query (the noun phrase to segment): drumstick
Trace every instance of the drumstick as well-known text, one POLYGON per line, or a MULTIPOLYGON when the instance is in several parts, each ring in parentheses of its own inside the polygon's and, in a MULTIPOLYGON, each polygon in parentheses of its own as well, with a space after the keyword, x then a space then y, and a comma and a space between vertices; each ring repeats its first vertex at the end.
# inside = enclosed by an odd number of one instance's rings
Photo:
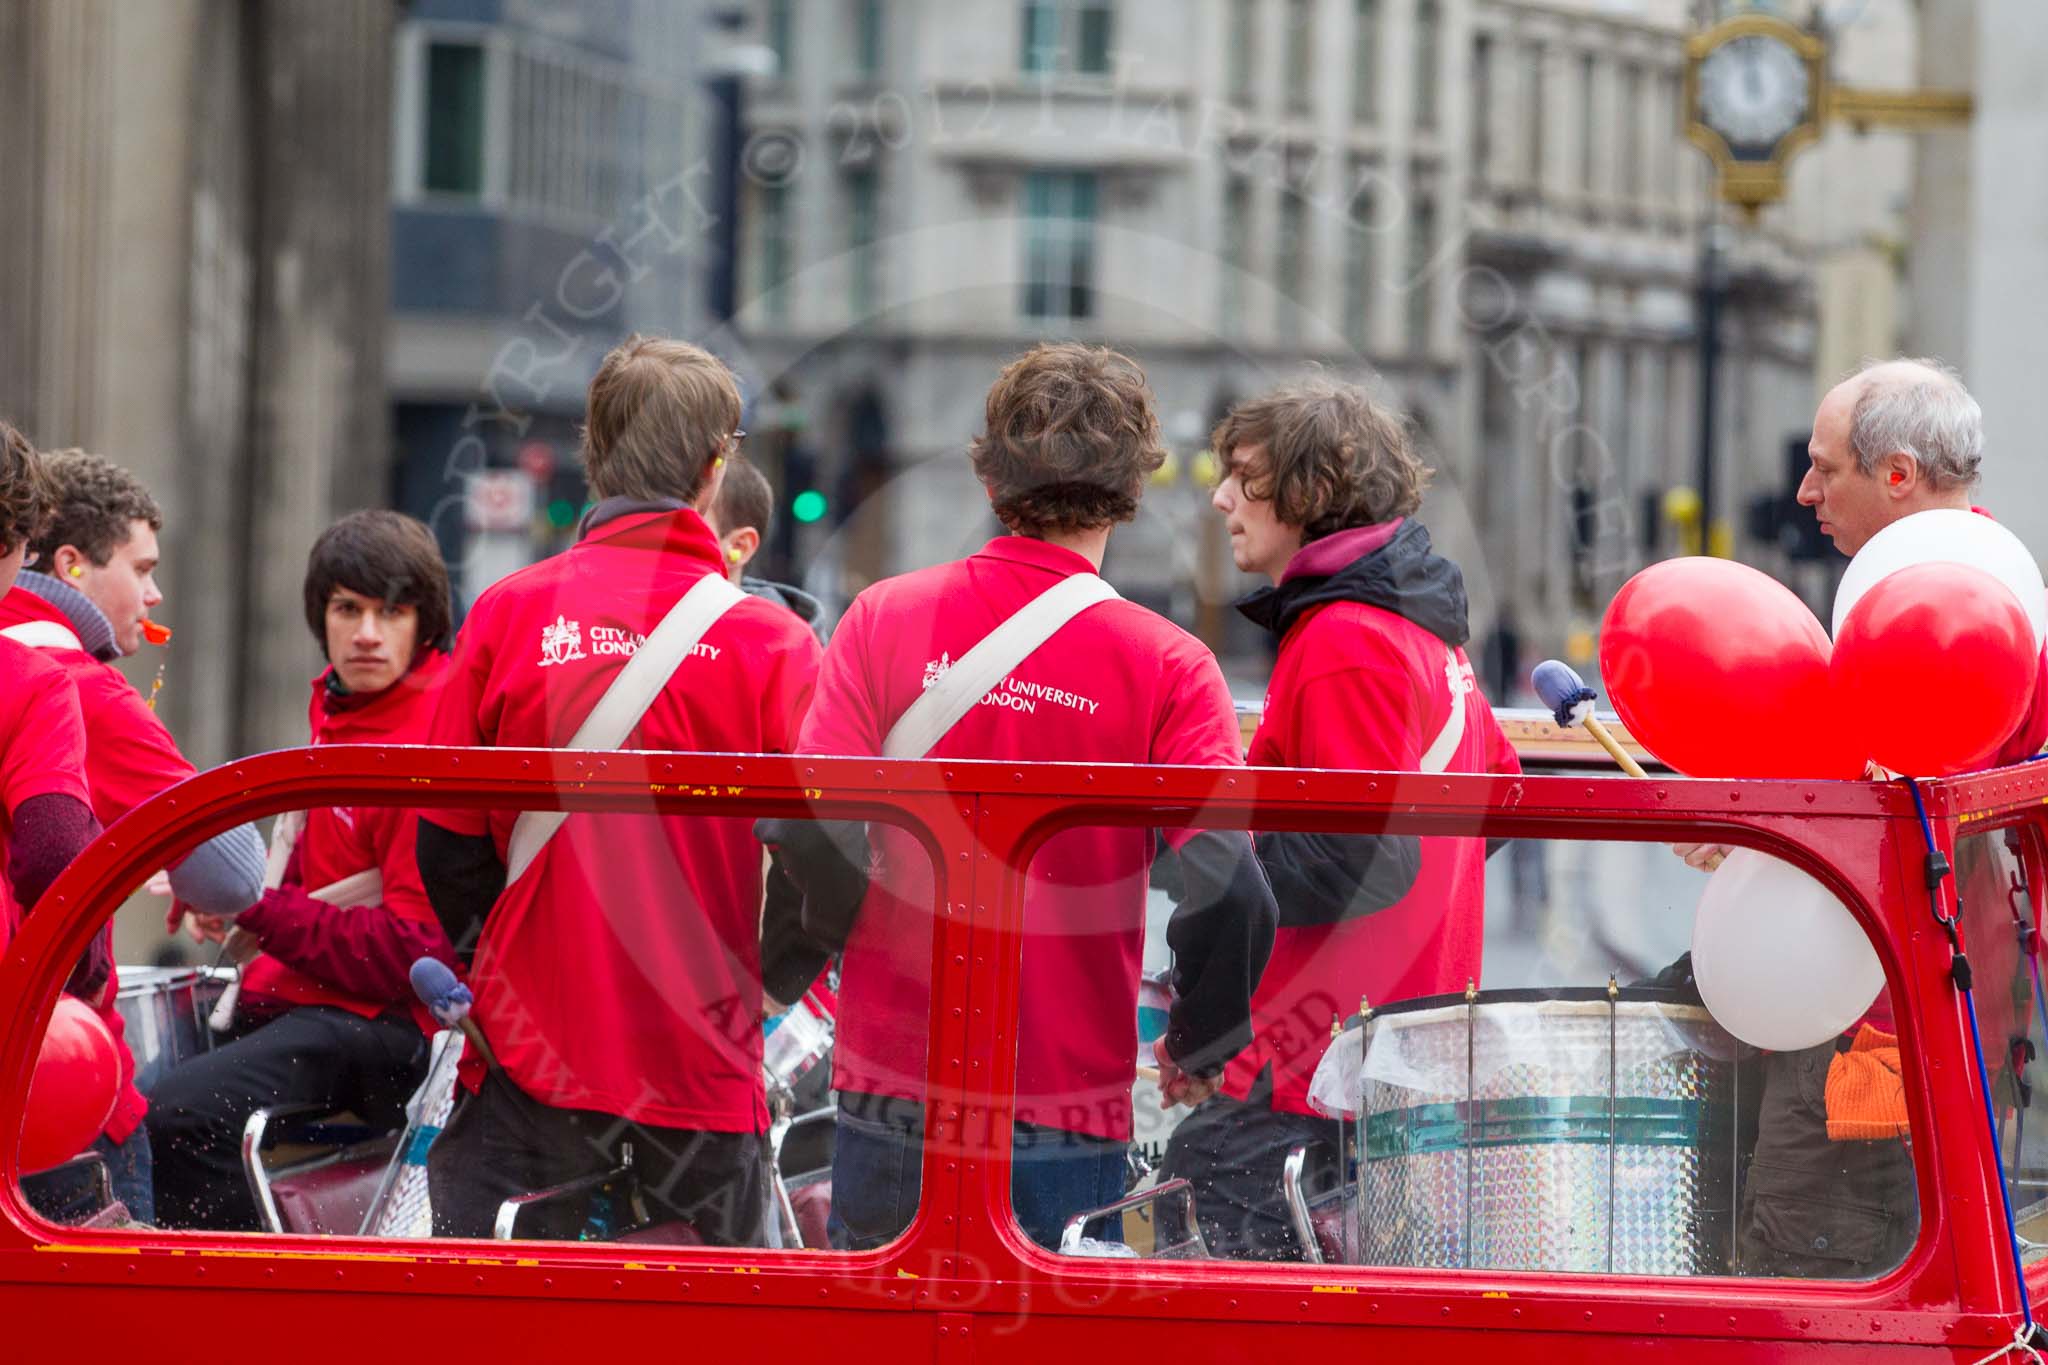
POLYGON ((1640 764, 1623 748, 1594 713, 1593 702, 1597 695, 1569 665, 1557 660, 1545 660, 1537 665, 1531 676, 1532 686, 1552 713, 1555 723, 1562 728, 1581 724, 1628 775, 1639 779, 1647 776, 1640 764))
POLYGON ((208 1017, 209 1028, 216 1033, 225 1033, 232 1027, 243 979, 243 968, 261 952, 256 936, 239 928, 231 928, 223 939, 214 964, 217 970, 223 957, 232 957, 236 972, 208 1017))

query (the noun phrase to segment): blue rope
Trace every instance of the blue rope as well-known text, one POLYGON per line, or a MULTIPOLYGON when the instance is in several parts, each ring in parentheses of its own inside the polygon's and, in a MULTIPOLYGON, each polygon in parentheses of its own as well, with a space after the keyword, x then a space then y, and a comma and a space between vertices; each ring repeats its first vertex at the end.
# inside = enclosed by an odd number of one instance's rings
MULTIPOLYGON (((2005 1230, 2024 1324, 2021 1340, 2031 1339, 2034 1329, 2010 1190, 1999 1149, 1999 1134, 1972 989, 1958 985, 1965 1005, 1988 1131, 1992 1139, 1995 1166, 1998 1176, 2005 1230)), ((1929 855, 1938 853, 1933 831, 1918 784, 1910 777, 1902 778, 1911 793, 1929 855)), ((1953 954, 1962 953, 1954 934, 1954 921, 1941 916, 1939 886, 1928 888, 1935 916, 1950 936, 1953 954)))

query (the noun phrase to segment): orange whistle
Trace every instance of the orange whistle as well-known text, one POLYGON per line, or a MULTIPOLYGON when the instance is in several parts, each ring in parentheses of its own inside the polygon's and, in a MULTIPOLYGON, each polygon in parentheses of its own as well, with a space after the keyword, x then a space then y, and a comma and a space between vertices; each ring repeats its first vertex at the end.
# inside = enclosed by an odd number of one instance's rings
POLYGON ((173 630, 145 617, 141 624, 144 637, 149 644, 160 646, 165 645, 172 639, 173 630))

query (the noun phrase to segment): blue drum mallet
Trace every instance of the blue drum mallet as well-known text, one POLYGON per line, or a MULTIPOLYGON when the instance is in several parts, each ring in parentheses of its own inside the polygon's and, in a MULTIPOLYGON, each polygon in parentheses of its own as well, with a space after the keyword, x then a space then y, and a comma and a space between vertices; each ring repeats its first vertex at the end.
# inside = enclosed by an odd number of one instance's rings
POLYGON ((1553 659, 1540 662, 1532 672, 1531 682, 1540 699, 1551 710, 1555 723, 1563 729, 1581 724, 1628 775, 1639 778, 1647 776, 1640 764, 1623 748, 1594 713, 1593 702, 1597 695, 1567 663, 1553 659))

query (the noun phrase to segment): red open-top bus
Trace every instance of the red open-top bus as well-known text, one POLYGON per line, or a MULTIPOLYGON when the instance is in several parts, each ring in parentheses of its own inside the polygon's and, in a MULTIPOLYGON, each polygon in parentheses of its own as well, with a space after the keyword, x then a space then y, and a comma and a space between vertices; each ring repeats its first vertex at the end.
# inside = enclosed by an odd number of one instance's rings
POLYGON ((830 1349, 876 1360, 1241 1359, 1322 1353, 1380 1359, 1653 1358, 1661 1360, 1983 1358, 2010 1346, 2048 1278, 2033 1245, 2035 1189, 2014 1169, 2021 1237, 2009 1236, 1999 1161, 2029 1169, 2023 1110, 2003 1097, 2025 1069, 1986 1081, 1943 923, 1973 865, 2009 874, 2010 899, 1965 895, 1959 934, 1976 959, 1980 1015, 2004 999, 1987 1053, 2041 1028, 2027 991, 2031 880, 2048 815, 2048 767, 2032 765, 1920 786, 1934 845, 1958 871, 1929 896, 1924 830, 1907 784, 1636 780, 1572 774, 1513 778, 620 753, 327 748, 266 754, 204 773, 118 822, 55 887, 0 960, 0 1133, 20 1132, 35 1050, 69 965, 125 897, 181 850, 229 825, 315 802, 890 821, 911 832, 932 869, 927 1132, 918 1215, 906 1234, 878 1251, 730 1250, 639 1242, 478 1242, 57 1226, 29 1208, 12 1140, 0 1144, 0 1294, 12 1360, 81 1354, 161 1360, 264 1353, 321 1359, 392 1351, 542 1360, 607 1350, 793 1360, 830 1349), (1034 850, 1053 832, 1081 824, 1405 832, 1599 845, 1634 867, 1677 865, 1662 843, 1708 839, 1755 847, 1804 870, 1838 895, 1863 927, 1883 967, 1898 1037, 1919 1228, 1902 1263, 1856 1279, 1765 1278, 1716 1261, 1681 1274, 1502 1268, 1502 1263, 1400 1264, 1335 1255, 1318 1265, 1058 1254, 1026 1239, 1008 1207, 1025 875, 1034 850))

